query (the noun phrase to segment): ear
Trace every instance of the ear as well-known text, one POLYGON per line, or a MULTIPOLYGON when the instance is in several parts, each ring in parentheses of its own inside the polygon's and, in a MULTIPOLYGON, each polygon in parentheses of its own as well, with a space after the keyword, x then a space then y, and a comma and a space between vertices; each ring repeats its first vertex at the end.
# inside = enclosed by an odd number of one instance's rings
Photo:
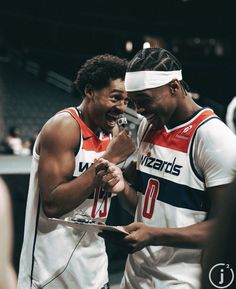
POLYGON ((90 85, 86 85, 84 91, 85 97, 86 97, 91 100, 94 98, 94 90, 92 86, 90 85))
POLYGON ((169 84, 171 94, 174 95, 177 89, 178 90, 180 88, 180 84, 178 80, 174 79, 176 80, 172 80, 169 84))

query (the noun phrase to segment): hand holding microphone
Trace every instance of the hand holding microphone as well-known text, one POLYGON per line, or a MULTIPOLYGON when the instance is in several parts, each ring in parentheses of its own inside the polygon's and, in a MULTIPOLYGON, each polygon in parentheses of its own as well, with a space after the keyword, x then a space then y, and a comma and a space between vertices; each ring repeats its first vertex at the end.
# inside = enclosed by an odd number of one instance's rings
POLYGON ((127 119, 124 115, 121 115, 120 118, 117 119, 117 123, 119 130, 119 132, 123 130, 126 130, 124 131, 128 134, 127 135, 131 137, 132 135, 131 131, 130 131, 127 119))
POLYGON ((123 115, 117 120, 117 124, 119 128, 119 132, 112 140, 108 146, 104 155, 104 158, 108 159, 111 163, 118 164, 122 162, 128 158, 135 150, 135 146, 132 142, 131 135, 127 127, 128 122, 127 121, 126 117, 123 115))

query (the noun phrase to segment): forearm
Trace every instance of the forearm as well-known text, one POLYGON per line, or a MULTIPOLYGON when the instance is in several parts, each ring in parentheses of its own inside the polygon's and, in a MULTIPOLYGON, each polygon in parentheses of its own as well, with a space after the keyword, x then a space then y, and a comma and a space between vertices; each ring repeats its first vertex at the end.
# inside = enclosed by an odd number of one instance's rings
POLYGON ((107 152, 107 151, 103 154, 102 158, 103 158, 116 165, 120 163, 124 160, 124 157, 123 156, 118 154, 114 154, 110 151, 107 152))
POLYGON ((125 183, 125 187, 123 191, 118 194, 118 197, 121 204, 123 208, 127 211, 132 215, 136 214, 135 213, 136 208, 138 199, 137 198, 137 193, 135 189, 130 186, 126 181, 125 183))
POLYGON ((152 236, 151 240, 150 245, 159 246, 168 246, 182 248, 197 248, 201 249, 206 247, 213 230, 213 228, 215 221, 211 220, 207 220, 207 221, 189 226, 181 228, 152 228, 152 236))
POLYGON ((121 130, 116 137, 114 137, 106 149, 105 153, 102 157, 107 160, 114 164, 118 164, 122 162, 128 158, 135 150, 135 147, 130 136, 129 136, 125 130, 121 130))

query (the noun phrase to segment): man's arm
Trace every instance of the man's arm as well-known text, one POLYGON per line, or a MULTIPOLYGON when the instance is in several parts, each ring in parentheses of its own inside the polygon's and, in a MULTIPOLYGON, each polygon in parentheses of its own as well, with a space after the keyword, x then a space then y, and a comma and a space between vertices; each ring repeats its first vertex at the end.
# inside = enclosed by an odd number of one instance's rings
POLYGON ((206 247, 210 238, 212 234, 218 210, 218 201, 219 197, 223 192, 225 190, 225 186, 220 186, 216 187, 208 188, 207 192, 211 201, 211 210, 207 220, 200 223, 184 227, 176 228, 161 228, 152 226, 148 226, 142 223, 133 223, 125 227, 124 228, 130 233, 122 242, 128 246, 131 253, 138 251, 145 247, 150 245, 155 246, 168 246, 182 248, 197 248, 201 249, 206 247))
MULTIPOLYGON (((136 222, 124 227, 129 234, 120 243, 120 245, 124 246, 132 253, 142 249, 147 246, 168 246, 182 248, 205 248, 211 236, 219 207, 219 202, 218 200, 224 191, 226 186, 219 186, 215 187, 207 188, 207 193, 211 202, 211 210, 206 221, 199 223, 184 227, 174 228, 161 228, 153 226, 149 226, 139 222, 136 222)), ((110 164, 109 165, 107 170, 101 170, 102 164, 97 165, 98 170, 101 169, 98 173, 99 179, 103 187, 110 188, 115 193, 117 193, 125 208, 128 208, 129 212, 134 212, 137 202, 137 196, 135 190, 126 183, 117 167, 110 164)))
POLYGON ((127 166, 123 172, 124 184, 124 190, 119 195, 118 193, 118 198, 122 207, 132 215, 134 216, 135 213, 138 200, 137 197, 137 192, 135 188, 134 187, 135 183, 137 180, 136 161, 131 161, 129 165, 127 166))
POLYGON ((39 148, 40 159, 39 160, 39 186, 42 199, 44 212, 49 217, 58 217, 74 209, 84 201, 94 188, 95 184, 93 181, 94 172, 92 166, 83 174, 78 178, 73 178, 73 175, 75 167, 75 152, 80 141, 80 129, 76 121, 70 116, 60 114, 49 120, 43 128, 40 135, 39 148))
POLYGON ((123 129, 116 134, 108 146, 104 155, 103 154, 103 158, 108 160, 114 164, 118 164, 122 162, 128 158, 135 150, 135 146, 132 142, 132 140, 128 132, 124 129, 123 129))
MULTIPOLYGON (((73 210, 87 199, 88 196, 92 193, 96 186, 95 174, 95 170, 93 165, 80 176, 76 178, 73 177, 75 166, 75 153, 80 142, 80 129, 76 121, 71 116, 63 114, 60 114, 49 120, 42 130, 38 147, 40 156, 39 165, 39 185, 43 203, 43 207, 45 214, 49 217, 59 217, 68 212, 73 210)), ((104 158, 119 161, 119 152, 116 148, 122 145, 123 140, 128 141, 121 134, 121 138, 117 138, 114 142, 115 149, 110 148, 109 152, 104 154, 104 158)), ((129 151, 123 150, 122 158, 125 157, 125 152, 129 154, 129 151)))
POLYGON ((102 158, 101 157, 99 163, 95 164, 96 172, 96 177, 97 183, 102 186, 106 190, 113 192, 111 193, 117 194, 123 208, 127 210, 131 215, 135 214, 137 203, 137 192, 130 184, 134 182, 132 175, 136 172, 135 167, 135 162, 130 163, 125 171, 127 178, 130 183, 127 182, 124 178, 121 169, 112 163, 102 158))

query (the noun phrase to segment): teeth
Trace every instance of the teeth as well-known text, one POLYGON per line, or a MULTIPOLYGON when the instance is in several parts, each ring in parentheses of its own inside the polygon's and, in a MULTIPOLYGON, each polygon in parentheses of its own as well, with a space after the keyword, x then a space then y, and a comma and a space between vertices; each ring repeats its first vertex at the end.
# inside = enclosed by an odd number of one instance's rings
POLYGON ((120 116, 108 114, 107 116, 115 120, 117 120, 119 117, 120 116))

